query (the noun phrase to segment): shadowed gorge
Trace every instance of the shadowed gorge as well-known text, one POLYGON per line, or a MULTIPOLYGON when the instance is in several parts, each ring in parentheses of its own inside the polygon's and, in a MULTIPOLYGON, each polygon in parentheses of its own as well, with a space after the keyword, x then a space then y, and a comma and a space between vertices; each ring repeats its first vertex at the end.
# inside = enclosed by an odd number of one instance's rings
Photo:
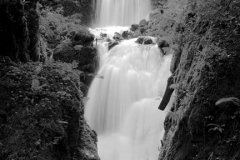
POLYGON ((240 160, 240 42, 240 0, 31 0, 0 0, 0 160, 240 160))

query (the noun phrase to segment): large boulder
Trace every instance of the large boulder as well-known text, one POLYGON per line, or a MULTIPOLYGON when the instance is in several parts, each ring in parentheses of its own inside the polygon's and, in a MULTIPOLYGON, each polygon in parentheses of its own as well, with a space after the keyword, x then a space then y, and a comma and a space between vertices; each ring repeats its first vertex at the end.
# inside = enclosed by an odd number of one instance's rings
POLYGON ((139 22, 139 27, 144 27, 148 25, 148 21, 144 19, 139 22))
POLYGON ((127 30, 128 31, 124 31, 122 32, 122 36, 124 39, 128 39, 132 37, 132 32, 127 30))
POLYGON ((139 24, 132 24, 130 30, 134 32, 135 31, 139 28, 139 24))

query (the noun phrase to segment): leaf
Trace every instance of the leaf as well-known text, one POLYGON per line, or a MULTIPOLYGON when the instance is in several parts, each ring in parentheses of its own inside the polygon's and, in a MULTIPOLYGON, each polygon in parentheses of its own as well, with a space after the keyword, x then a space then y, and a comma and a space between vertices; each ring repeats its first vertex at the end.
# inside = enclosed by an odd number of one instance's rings
POLYGON ((177 84, 173 84, 168 87, 172 89, 177 89, 178 87, 178 85, 177 84))
POLYGON ((65 91, 58 91, 57 94, 63 96, 71 97, 71 94, 70 94, 65 91))
POLYGON ((42 70, 42 65, 38 65, 40 66, 37 66, 35 70, 35 74, 38 75, 42 70))
POLYGON ((31 89, 37 91, 35 90, 39 90, 46 86, 49 86, 46 84, 44 84, 40 86, 40 81, 38 79, 34 79, 33 78, 32 83, 31 89))
POLYGON ((62 77, 65 73, 65 71, 63 70, 56 70, 62 77))
POLYGON ((68 74, 63 78, 64 81, 71 80, 71 76, 72 75, 68 74))
POLYGON ((57 122, 61 124, 68 124, 68 122, 59 120, 57 122))
POLYGON ((74 69, 78 67, 78 63, 75 59, 72 63, 72 68, 74 69))
POLYGON ((40 83, 38 79, 34 79, 33 78, 32 83, 31 89, 34 90, 38 90, 38 89, 40 85, 40 83))
POLYGON ((221 125, 221 126, 218 124, 209 124, 206 126, 213 126, 213 128, 210 128, 208 131, 208 132, 213 131, 219 131, 221 134, 224 130, 223 126, 224 128, 225 126, 226 125, 221 125))
POLYGON ((73 71, 79 75, 83 74, 84 72, 79 70, 75 70, 73 71))
POLYGON ((222 98, 218 100, 215 104, 216 106, 220 105, 224 103, 228 103, 231 102, 238 106, 240 106, 240 100, 238 98, 234 97, 230 97, 226 98, 222 98))

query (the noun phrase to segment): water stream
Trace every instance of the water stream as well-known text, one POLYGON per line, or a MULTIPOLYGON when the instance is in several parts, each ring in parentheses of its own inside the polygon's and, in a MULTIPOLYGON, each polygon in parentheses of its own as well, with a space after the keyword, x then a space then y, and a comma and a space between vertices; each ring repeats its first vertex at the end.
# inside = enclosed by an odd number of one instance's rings
MULTIPOLYGON (((114 47, 108 52, 107 42, 99 42, 97 45, 100 58, 100 68, 98 72, 98 76, 92 82, 88 95, 89 99, 86 106, 85 112, 85 116, 90 127, 96 131, 98 135, 98 150, 101 160, 157 160, 160 146, 160 141, 164 133, 163 123, 166 113, 157 109, 165 90, 167 79, 170 75, 170 65, 171 55, 163 56, 156 44, 144 45, 135 43, 136 39, 124 40, 118 45, 114 47)), ((142 3, 138 5, 146 5, 146 0, 116 0, 100 0, 104 4, 113 5, 113 9, 116 4, 142 3)), ((98 37, 102 31, 112 36, 116 30, 126 30, 126 28, 116 27, 108 27, 110 28, 90 30, 98 37)), ((132 18, 130 15, 125 22, 127 23, 133 19, 137 20, 137 18, 132 18)), ((104 24, 112 25, 112 23, 104 22, 104 24)), ((103 16, 107 13, 102 13, 101 16, 103 16)), ((137 12, 139 8, 133 10, 137 12)), ((107 12, 107 8, 102 12, 107 12)), ((124 21, 120 19, 119 23, 124 21)), ((116 20, 120 18, 117 16, 116 20)), ((118 23, 114 21, 113 23, 118 23)))
POLYGON ((98 0, 97 3, 97 25, 98 27, 117 26, 128 26, 134 23, 138 23, 140 20, 146 18, 148 14, 151 10, 151 5, 150 0, 98 0))

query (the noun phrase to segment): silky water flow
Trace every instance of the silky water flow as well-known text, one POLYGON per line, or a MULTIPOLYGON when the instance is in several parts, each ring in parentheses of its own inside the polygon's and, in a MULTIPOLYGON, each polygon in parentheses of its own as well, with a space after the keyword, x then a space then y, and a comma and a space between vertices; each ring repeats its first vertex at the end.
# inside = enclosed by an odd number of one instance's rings
POLYGON ((157 45, 147 45, 137 44, 135 39, 121 41, 123 42, 108 51, 106 43, 98 44, 100 60, 100 68, 97 76, 93 81, 89 90, 88 97, 89 99, 86 106, 85 116, 90 127, 96 131, 98 135, 98 150, 101 160, 157 160, 161 143, 160 141, 164 133, 163 123, 166 113, 157 109, 166 87, 167 79, 170 75, 170 65, 171 55, 163 56, 162 55, 157 45))
MULTIPOLYGON (((124 40, 109 51, 107 42, 97 41, 97 46, 100 59, 100 67, 97 75, 94 79, 90 87, 88 94, 88 99, 85 109, 85 116, 90 127, 96 131, 98 135, 98 152, 101 160, 157 160, 161 143, 160 141, 164 132, 163 122, 167 111, 161 111, 157 109, 165 90, 167 80, 170 75, 170 65, 171 55, 165 56, 162 55, 156 44, 144 45, 135 43, 136 39, 124 40)), ((151 0, 97 0, 97 22, 96 26, 101 27, 108 27, 89 30, 94 34, 96 38, 101 38, 100 33, 107 33, 110 40, 116 32, 127 30, 130 27, 110 27, 113 26, 129 26, 134 23, 138 23, 140 20, 145 18, 151 9, 151 0)))
POLYGON ((97 25, 98 27, 119 26, 125 26, 130 25, 134 23, 138 23, 141 19, 146 18, 148 13, 151 11, 151 1, 149 0, 97 0, 97 25))

